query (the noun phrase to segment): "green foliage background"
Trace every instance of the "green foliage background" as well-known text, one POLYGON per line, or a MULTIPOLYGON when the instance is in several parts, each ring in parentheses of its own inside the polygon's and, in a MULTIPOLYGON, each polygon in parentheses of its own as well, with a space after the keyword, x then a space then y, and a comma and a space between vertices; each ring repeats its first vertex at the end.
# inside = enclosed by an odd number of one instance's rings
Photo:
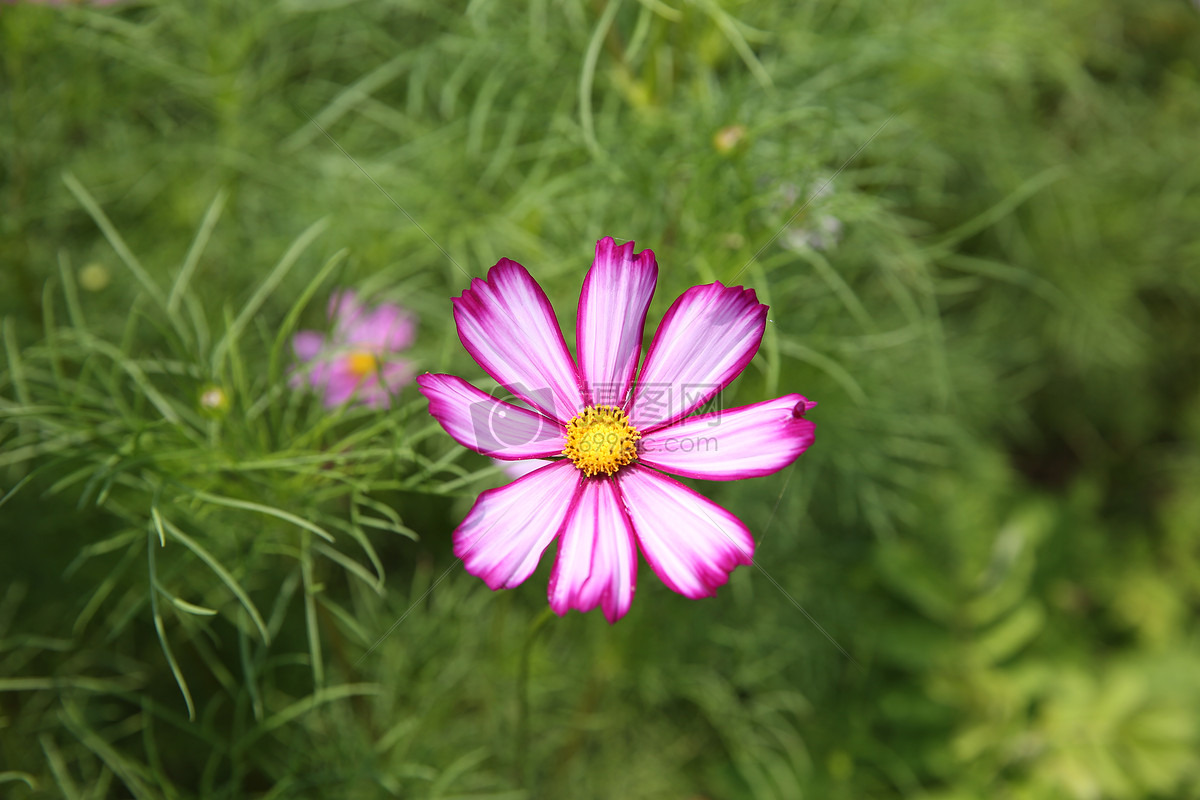
POLYGON ((0 791, 12 798, 70 797, 1079 798, 1200 797, 1200 286, 1200 12, 1184 0, 856 2, 304 0, 0 8, 0 315, 0 791), (650 324, 685 287, 718 279, 751 285, 773 309, 762 351, 726 398, 737 405, 796 390, 816 400, 817 443, 791 468, 771 477, 701 488, 752 526, 762 569, 740 568, 718 598, 692 603, 667 591, 644 565, 632 613, 610 628, 599 613, 544 619, 548 562, 520 589, 494 594, 453 560, 449 535, 479 491, 506 480, 490 463, 449 441, 410 386, 389 413, 352 408, 332 414, 286 385, 293 331, 322 325, 325 298, 340 285, 405 305, 419 314, 418 368, 482 377, 456 340, 448 300, 503 255, 524 263, 547 289, 571 337, 576 296, 596 239, 607 234, 655 249, 662 272, 650 324), (841 221, 842 237, 822 250, 793 245, 825 217, 841 221), (228 411, 205 415, 198 396, 215 385, 231 399, 228 411), (832 175, 832 190, 792 215, 832 175))

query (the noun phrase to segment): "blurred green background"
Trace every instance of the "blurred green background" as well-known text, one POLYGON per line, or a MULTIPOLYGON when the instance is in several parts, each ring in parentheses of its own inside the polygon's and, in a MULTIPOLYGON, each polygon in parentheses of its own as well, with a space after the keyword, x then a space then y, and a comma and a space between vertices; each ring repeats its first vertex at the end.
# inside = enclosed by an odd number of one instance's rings
POLYGON ((1200 798, 1200 149, 1200 10, 1185 0, 878 2, 295 0, 232 2, 0 7, 0 761, 0 795, 16 798, 1030 798, 1200 798), (762 351, 725 397, 737 405, 796 390, 818 401, 816 444, 792 467, 769 478, 700 487, 752 527, 763 572, 743 566, 715 599, 691 602, 666 590, 644 564, 632 613, 611 628, 598 612, 539 623, 551 558, 519 589, 493 594, 452 558, 449 535, 480 491, 507 480, 490 462, 452 443, 409 386, 391 411, 330 410, 287 386, 292 332, 324 325, 325 298, 343 286, 418 314, 417 368, 481 378, 453 331, 449 300, 479 276, 501 256, 523 262, 548 291, 571 340, 576 298, 596 240, 608 234, 654 249, 662 271, 649 325, 685 287, 718 279, 751 285, 772 309, 762 351), (201 409, 202 391, 225 391, 228 409, 201 409))

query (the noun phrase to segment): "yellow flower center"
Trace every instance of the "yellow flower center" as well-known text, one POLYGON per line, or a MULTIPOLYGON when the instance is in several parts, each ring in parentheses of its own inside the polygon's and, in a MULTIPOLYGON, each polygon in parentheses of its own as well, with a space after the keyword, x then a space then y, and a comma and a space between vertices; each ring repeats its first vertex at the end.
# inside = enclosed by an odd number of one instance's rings
POLYGON ((602 472, 610 476, 621 467, 636 460, 637 454, 635 442, 641 438, 641 433, 630 424, 625 413, 617 407, 601 405, 587 408, 571 419, 566 428, 566 445, 562 453, 589 477, 602 472))
POLYGON ((370 352, 360 351, 349 354, 346 359, 346 366, 348 370, 358 378, 362 378, 376 371, 378 364, 376 357, 370 352))

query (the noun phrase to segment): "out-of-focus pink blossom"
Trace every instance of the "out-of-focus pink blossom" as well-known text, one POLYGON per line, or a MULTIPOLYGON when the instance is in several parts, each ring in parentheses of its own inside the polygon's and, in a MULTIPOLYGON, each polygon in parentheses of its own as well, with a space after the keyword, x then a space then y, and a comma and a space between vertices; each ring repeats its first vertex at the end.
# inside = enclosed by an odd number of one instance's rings
POLYGON ((415 322, 406 310, 395 304, 382 303, 372 308, 361 305, 353 291, 336 292, 330 299, 327 313, 333 328, 327 336, 315 331, 299 331, 293 339, 293 348, 300 364, 293 372, 289 383, 296 389, 306 385, 323 395, 323 403, 331 409, 350 400, 375 408, 388 408, 397 391, 412 380, 412 364, 397 355, 411 345, 415 334, 415 322))

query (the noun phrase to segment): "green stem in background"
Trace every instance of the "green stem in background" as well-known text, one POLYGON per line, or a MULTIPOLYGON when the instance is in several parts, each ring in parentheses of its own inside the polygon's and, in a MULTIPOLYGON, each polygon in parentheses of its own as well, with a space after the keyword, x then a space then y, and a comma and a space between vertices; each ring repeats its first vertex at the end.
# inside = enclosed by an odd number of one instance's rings
POLYGON ((530 624, 520 656, 517 683, 517 692, 516 751, 514 765, 514 777, 519 786, 526 786, 528 741, 529 735, 528 727, 529 707, 529 675, 530 659, 535 641, 546 624, 553 616, 553 610, 548 605, 530 624))

